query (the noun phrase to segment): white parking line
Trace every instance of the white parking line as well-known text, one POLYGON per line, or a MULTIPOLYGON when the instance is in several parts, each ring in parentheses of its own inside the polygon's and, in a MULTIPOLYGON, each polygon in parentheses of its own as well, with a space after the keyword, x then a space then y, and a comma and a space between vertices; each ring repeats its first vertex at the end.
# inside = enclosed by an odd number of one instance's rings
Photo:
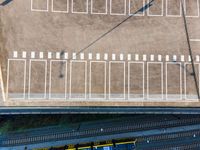
POLYGON ((48 12, 49 8, 49 0, 44 0, 42 1, 46 1, 47 5, 46 3, 46 9, 39 9, 33 8, 33 6, 34 0, 31 0, 31 11, 45 12, 48 12))

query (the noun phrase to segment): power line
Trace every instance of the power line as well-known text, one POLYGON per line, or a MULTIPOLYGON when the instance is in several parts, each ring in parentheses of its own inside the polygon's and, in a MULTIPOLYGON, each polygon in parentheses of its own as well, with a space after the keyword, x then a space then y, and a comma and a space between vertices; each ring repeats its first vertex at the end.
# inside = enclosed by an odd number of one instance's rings
MULTIPOLYGON (((87 49, 97 42, 103 38, 111 32, 117 28, 125 22, 135 15, 140 12, 143 12, 152 6, 154 4, 152 4, 154 0, 151 0, 150 2, 138 10, 134 13, 129 16, 125 19, 116 25, 100 36, 96 39, 91 42, 86 46, 79 51, 77 52, 75 56, 78 56, 79 54, 87 49)), ((67 60, 71 60, 74 56, 73 56, 69 59, 67 60)))
POLYGON ((200 100, 200 96, 198 84, 197 77, 195 69, 193 55, 190 42, 188 30, 187 23, 185 15, 185 10, 183 4, 183 0, 181 0, 181 5, 183 17, 184 25, 186 36, 188 47, 189 53, 191 58, 192 66, 192 67, 194 78, 196 89, 197 95, 199 100, 200 100))

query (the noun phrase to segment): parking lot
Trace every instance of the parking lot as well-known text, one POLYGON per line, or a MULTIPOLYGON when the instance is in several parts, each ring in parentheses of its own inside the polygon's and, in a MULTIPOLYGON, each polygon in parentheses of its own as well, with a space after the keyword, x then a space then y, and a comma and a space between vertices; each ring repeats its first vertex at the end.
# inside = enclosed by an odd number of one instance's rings
POLYGON ((198 104, 199 79, 200 73, 199 65, 200 57, 199 53, 200 43, 200 19, 199 0, 155 0, 149 8, 143 11, 137 12, 142 8, 148 5, 150 1, 132 0, 52 0, 20 0, 12 2, 1 8, 1 29, 0 33, 1 40, 1 58, 2 76, 4 83, 3 90, 5 94, 4 105, 19 106, 65 106, 100 105, 104 106, 117 105, 130 105, 135 106, 139 105, 156 106, 192 106, 198 104), (187 40, 181 4, 183 4, 189 35, 189 40, 193 56, 190 55, 187 40), (192 62, 194 64, 197 82, 195 83, 192 62))

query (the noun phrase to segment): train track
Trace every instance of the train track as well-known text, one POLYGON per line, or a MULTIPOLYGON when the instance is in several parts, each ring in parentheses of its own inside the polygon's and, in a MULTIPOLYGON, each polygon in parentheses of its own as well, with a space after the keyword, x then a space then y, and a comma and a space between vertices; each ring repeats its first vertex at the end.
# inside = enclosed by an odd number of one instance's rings
MULTIPOLYGON (((184 132, 174 133, 159 135, 147 137, 138 138, 137 140, 139 144, 140 142, 140 146, 144 145, 144 142, 145 144, 147 140, 154 144, 153 148, 144 148, 147 150, 166 150, 173 149, 180 150, 185 149, 185 150, 197 148, 200 148, 200 140, 198 139, 195 141, 189 141, 188 139, 188 143, 176 143, 176 142, 172 144, 167 143, 167 145, 166 146, 166 141, 177 141, 177 140, 181 141, 185 138, 193 139, 192 138, 200 137, 200 130, 194 130, 192 131, 188 131, 184 132), (156 146, 156 144, 155 142, 159 143, 163 143, 163 146, 156 146), (195 137, 194 136, 195 134, 195 137)), ((151 147, 150 145, 149 147, 151 147)))
POLYGON ((45 135, 41 135, 25 136, 23 135, 10 137, 8 138, 0 138, 0 145, 4 147, 16 146, 21 145, 26 145, 30 144, 47 142, 52 141, 58 141, 70 139, 85 138, 85 137, 98 136, 123 133, 137 131, 142 131, 152 129, 158 129, 163 128, 174 127, 178 126, 185 125, 200 123, 200 118, 184 118, 186 119, 178 120, 159 121, 157 122, 147 122, 142 124, 138 124, 128 123, 125 126, 123 123, 123 125, 105 128, 103 130, 100 128, 93 129, 89 130, 77 131, 73 131, 49 132, 49 133, 45 135))

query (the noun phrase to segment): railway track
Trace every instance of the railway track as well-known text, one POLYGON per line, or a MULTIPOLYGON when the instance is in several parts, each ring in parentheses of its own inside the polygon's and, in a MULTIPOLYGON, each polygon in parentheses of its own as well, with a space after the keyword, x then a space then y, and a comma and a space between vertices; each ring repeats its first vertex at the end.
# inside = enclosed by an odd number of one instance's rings
POLYGON ((104 128, 102 131, 102 128, 98 128, 89 130, 77 131, 64 131, 64 130, 56 132, 55 131, 51 132, 51 130, 48 134, 42 135, 34 135, 30 136, 26 135, 27 136, 21 135, 17 135, 5 138, 0 138, 0 146, 6 147, 22 145, 26 145, 30 144, 47 142, 52 141, 58 141, 70 139, 84 138, 86 137, 99 136, 112 134, 116 134, 129 132, 138 131, 142 131, 152 129, 156 129, 172 127, 187 125, 200 123, 200 118, 184 118, 186 119, 179 120, 175 120, 159 121, 155 122, 151 121, 144 123, 137 124, 131 123, 122 124, 119 126, 115 126, 104 128))
MULTIPOLYGON (((199 139, 195 139, 196 137, 200 137, 200 130, 192 130, 194 131, 190 131, 184 132, 174 133, 159 135, 149 137, 145 137, 139 138, 137 139, 138 143, 140 143, 139 147, 145 144, 147 140, 152 143, 154 144, 153 148, 144 148, 147 150, 167 150, 172 149, 181 150, 185 149, 183 150, 189 149, 200 148, 200 141, 199 139), (184 138, 192 139, 192 140, 187 140, 187 141, 185 144, 184 142, 178 143, 179 142, 171 143, 166 143, 167 140, 167 142, 174 141, 183 141, 184 138), (156 145, 156 143, 163 143, 163 145, 161 146, 156 145), (194 138, 194 141, 192 141, 193 139, 194 138), (195 138, 194 136, 195 134, 195 138)), ((149 147, 151 147, 150 145, 149 147)))

